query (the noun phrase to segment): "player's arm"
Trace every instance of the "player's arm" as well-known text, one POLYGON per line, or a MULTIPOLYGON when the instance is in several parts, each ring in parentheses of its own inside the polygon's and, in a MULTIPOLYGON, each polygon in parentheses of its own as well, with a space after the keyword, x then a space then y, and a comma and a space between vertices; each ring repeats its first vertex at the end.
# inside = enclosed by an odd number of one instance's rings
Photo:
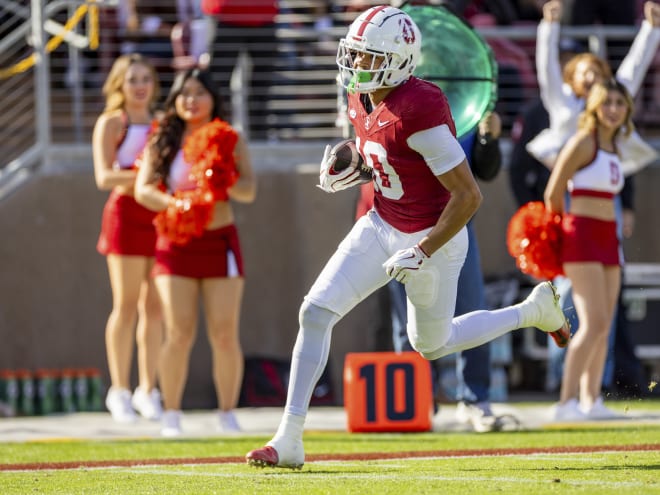
POLYGON ((633 97, 637 95, 649 68, 654 60, 657 50, 660 45, 660 5, 648 0, 644 5, 644 20, 639 31, 634 40, 629 52, 621 63, 616 74, 616 79, 624 84, 633 97))
POLYGON ((447 125, 445 124, 418 132, 409 137, 408 142, 409 146, 420 154, 436 177, 450 193, 451 197, 436 225, 427 236, 420 243, 421 247, 429 256, 441 247, 463 228, 479 207, 482 199, 481 193, 466 158, 464 151, 447 125))
POLYGON ((430 256, 434 252, 439 249, 462 229, 477 211, 482 201, 482 196, 477 183, 472 174, 467 160, 463 159, 456 167, 436 177, 451 194, 450 199, 435 225, 426 237, 421 240, 419 244, 426 254, 430 256))
POLYGON ((405 283, 419 270, 426 259, 439 249, 463 228, 478 209, 483 197, 471 171, 462 148, 446 124, 443 124, 432 128, 417 132, 408 138, 408 145, 420 154, 441 184, 450 192, 451 197, 436 224, 427 235, 416 245, 410 248, 398 251, 383 264, 387 274, 400 282, 405 283))

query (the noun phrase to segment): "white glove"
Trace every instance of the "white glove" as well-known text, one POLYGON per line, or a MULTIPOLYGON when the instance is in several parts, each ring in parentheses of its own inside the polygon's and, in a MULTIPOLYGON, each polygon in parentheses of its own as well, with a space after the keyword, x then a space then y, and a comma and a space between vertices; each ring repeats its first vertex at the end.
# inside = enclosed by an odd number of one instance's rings
POLYGON ((382 265, 388 276, 402 283, 406 283, 412 277, 420 270, 425 260, 429 257, 418 244, 410 248, 399 250, 382 265))
POLYGON ((318 187, 326 192, 333 193, 365 182, 360 176, 360 170, 349 167, 339 172, 335 171, 333 167, 337 159, 336 155, 331 153, 331 146, 327 144, 320 168, 320 183, 318 187))

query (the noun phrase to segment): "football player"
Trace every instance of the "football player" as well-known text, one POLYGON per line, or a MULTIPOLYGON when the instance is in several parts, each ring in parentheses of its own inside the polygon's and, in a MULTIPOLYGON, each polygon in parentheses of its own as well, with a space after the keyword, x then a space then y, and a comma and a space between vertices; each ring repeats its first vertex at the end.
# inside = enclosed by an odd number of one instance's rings
MULTIPOLYGON (((303 435, 304 423, 312 392, 327 363, 332 327, 361 301, 392 278, 406 284, 408 311, 407 333, 414 349, 429 360, 480 345, 515 329, 534 326, 546 332, 560 332, 567 340, 568 328, 565 317, 558 305, 554 287, 548 282, 539 284, 525 301, 514 306, 492 311, 479 311, 453 318, 458 278, 469 246, 465 225, 479 207, 482 197, 464 153, 455 136, 455 127, 445 95, 437 86, 411 76, 420 57, 421 37, 419 29, 406 13, 394 7, 382 5, 371 8, 357 18, 339 44, 337 59, 340 75, 348 92, 348 116, 355 130, 357 146, 366 163, 373 168, 375 195, 373 209, 359 219, 328 262, 305 297, 299 313, 300 330, 293 351, 287 403, 278 430, 266 446, 249 452, 245 458, 250 465, 301 468, 304 462, 303 435)), ((320 187, 330 193, 358 184, 350 175, 361 173, 357 168, 349 167, 338 173, 332 169, 334 155, 326 153, 321 164, 320 187)))

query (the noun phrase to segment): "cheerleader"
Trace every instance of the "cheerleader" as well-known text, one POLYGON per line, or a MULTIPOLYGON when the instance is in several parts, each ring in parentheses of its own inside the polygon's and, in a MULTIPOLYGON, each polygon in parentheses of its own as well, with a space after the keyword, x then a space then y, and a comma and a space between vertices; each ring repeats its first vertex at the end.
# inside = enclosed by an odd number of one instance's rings
POLYGON ((188 372, 190 352, 196 335, 199 298, 203 301, 207 331, 213 358, 213 375, 219 406, 218 425, 221 431, 232 432, 241 430, 232 411, 237 405, 243 373, 243 357, 239 339, 239 317, 244 284, 243 262, 231 201, 251 203, 256 196, 256 182, 245 142, 230 125, 221 119, 221 100, 209 73, 199 69, 192 69, 178 74, 165 103, 165 114, 151 138, 141 161, 136 186, 136 198, 141 204, 158 213, 155 220, 158 233, 155 264, 153 274, 164 312, 166 336, 160 360, 159 375, 165 410, 162 423, 162 435, 175 436, 181 434, 181 403, 188 372))
POLYGON ((153 225, 154 213, 137 203, 132 195, 137 174, 134 163, 146 142, 159 93, 158 77, 152 65, 139 54, 121 55, 114 63, 103 87, 106 102, 104 111, 97 119, 93 134, 93 156, 96 185, 101 190, 111 190, 103 211, 101 231, 96 250, 106 257, 112 292, 112 309, 106 325, 106 347, 111 385, 106 398, 106 406, 116 422, 133 422, 137 419, 134 409, 147 419, 158 420, 162 412, 159 392, 156 386, 156 370, 160 346, 163 337, 162 322, 159 303, 155 288, 149 276, 154 260, 156 233, 153 225), (130 373, 134 340, 137 340, 139 385, 131 395, 130 373), (137 337, 134 332, 137 320, 137 337))
POLYGON ((546 211, 562 216, 561 258, 565 275, 570 279, 573 290, 573 299, 581 328, 570 341, 566 354, 559 401, 554 410, 555 420, 600 419, 614 417, 614 413, 605 406, 600 392, 608 342, 609 331, 621 285, 621 247, 617 236, 614 198, 623 186, 623 170, 616 139, 629 135, 633 129, 631 118, 633 107, 632 97, 621 82, 611 79, 603 83, 593 84, 586 102, 586 107, 578 122, 578 131, 567 143, 559 155, 544 194, 546 211), (570 210, 564 211, 566 192, 570 193, 570 210))

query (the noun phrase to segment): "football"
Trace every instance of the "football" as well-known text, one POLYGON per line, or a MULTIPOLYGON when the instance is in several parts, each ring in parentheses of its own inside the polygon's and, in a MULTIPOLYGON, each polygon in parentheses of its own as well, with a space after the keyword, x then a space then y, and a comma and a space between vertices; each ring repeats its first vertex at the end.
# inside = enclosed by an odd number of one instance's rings
POLYGON ((371 167, 365 164, 363 159, 358 150, 355 141, 350 139, 346 139, 338 143, 332 148, 331 153, 336 156, 336 160, 332 168, 337 172, 340 172, 350 167, 354 169, 360 169, 360 178, 367 180, 371 179, 373 173, 371 167))

